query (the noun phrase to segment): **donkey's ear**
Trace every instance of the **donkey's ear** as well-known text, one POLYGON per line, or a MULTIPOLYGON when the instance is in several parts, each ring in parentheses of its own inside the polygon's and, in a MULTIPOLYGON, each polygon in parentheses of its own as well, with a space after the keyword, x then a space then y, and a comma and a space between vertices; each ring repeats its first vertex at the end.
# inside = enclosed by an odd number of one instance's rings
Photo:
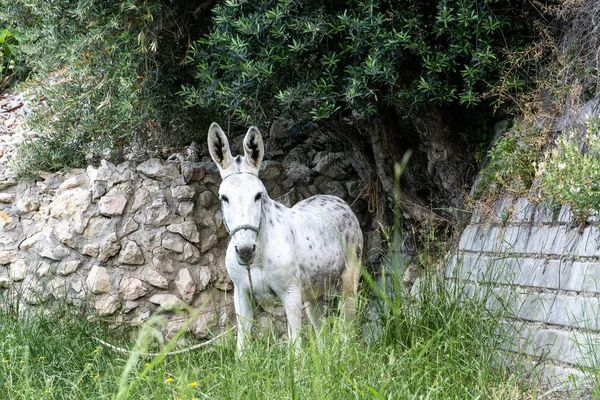
POLYGON ((255 127, 251 126, 247 132, 243 142, 244 151, 247 162, 253 167, 258 169, 263 158, 264 154, 264 147, 262 137, 259 130, 255 127))
POLYGON ((232 157, 229 146, 228 140, 220 126, 215 122, 213 122, 210 127, 208 133, 208 144, 209 152, 213 161, 215 162, 220 169, 225 169, 232 163, 232 157))

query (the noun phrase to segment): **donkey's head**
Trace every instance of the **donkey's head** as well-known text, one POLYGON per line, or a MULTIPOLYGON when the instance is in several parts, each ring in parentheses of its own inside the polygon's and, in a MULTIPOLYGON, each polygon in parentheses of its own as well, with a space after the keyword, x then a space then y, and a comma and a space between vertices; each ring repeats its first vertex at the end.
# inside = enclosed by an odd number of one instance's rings
POLYGON ((234 247, 237 260, 241 265, 249 265, 254 261, 256 250, 256 239, 259 231, 262 212, 263 200, 266 196, 266 189, 258 177, 258 170, 264 154, 264 148, 261 135, 257 127, 250 127, 244 139, 244 156, 232 157, 227 138, 218 124, 213 123, 209 129, 208 136, 208 146, 211 157, 218 167, 222 178, 219 194, 222 206, 223 219, 231 237, 230 246, 234 247))

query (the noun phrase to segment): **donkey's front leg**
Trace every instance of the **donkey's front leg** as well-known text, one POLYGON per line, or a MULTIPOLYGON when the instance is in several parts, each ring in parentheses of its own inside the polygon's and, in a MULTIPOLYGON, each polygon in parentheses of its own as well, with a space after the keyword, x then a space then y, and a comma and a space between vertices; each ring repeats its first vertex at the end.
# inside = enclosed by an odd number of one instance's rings
POLYGON ((295 346, 296 352, 300 351, 301 343, 299 334, 300 332, 302 321, 303 306, 301 292, 301 288, 289 288, 280 298, 283 304, 288 322, 288 337, 291 343, 295 346))
POLYGON ((237 353, 240 354, 244 348, 244 341, 250 336, 251 332, 254 315, 253 305, 250 298, 250 293, 238 287, 235 287, 234 302, 237 320, 237 353))

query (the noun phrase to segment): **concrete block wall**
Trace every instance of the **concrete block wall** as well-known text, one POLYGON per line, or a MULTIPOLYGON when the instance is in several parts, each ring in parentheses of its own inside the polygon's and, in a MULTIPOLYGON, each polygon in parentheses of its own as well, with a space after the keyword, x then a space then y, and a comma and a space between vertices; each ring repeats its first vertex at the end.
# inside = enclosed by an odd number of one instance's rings
POLYGON ((568 205, 555 210, 545 205, 533 203, 524 198, 505 196, 498 201, 492 209, 485 212, 481 205, 475 207, 470 223, 462 233, 457 249, 451 255, 446 266, 446 278, 468 285, 492 284, 502 301, 490 301, 489 307, 505 307, 511 316, 506 325, 509 332, 505 346, 507 351, 526 356, 535 364, 542 377, 552 386, 568 385, 575 380, 586 379, 585 368, 600 366, 600 230, 595 219, 590 217, 583 227, 574 220, 568 205))

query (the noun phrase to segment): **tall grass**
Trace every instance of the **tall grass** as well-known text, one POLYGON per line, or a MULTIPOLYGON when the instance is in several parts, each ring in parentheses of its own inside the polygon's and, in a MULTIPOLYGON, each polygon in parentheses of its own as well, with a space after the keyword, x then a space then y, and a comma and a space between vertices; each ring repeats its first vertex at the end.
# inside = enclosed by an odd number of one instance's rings
POLYGON ((305 327, 302 350, 295 354, 283 340, 274 340, 270 335, 256 338, 241 357, 236 357, 233 335, 200 350, 164 358, 147 359, 119 354, 97 344, 92 337, 97 336, 122 344, 127 342, 122 332, 116 332, 68 312, 47 316, 42 313, 19 316, 16 311, 0 311, 0 398, 87 399, 125 398, 188 399, 196 398, 225 399, 264 399, 268 398, 323 399, 373 398, 382 399, 425 398, 429 399, 514 398, 531 395, 520 377, 497 363, 500 315, 485 310, 486 294, 466 297, 464 292, 466 287, 426 277, 421 280, 418 292, 410 296, 402 295, 400 279, 383 276, 384 287, 376 285, 367 274, 363 288, 363 313, 351 328, 338 316, 329 316, 320 333, 305 327), (376 308, 377 337, 365 336, 359 326, 365 322, 366 310, 376 308))

